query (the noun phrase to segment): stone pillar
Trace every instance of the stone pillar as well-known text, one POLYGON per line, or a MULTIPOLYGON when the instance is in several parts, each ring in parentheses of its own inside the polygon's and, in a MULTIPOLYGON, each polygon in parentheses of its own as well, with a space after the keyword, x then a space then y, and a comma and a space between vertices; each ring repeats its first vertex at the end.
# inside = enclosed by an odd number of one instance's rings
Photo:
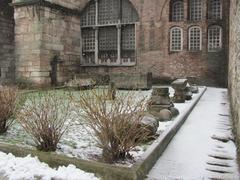
POLYGON ((148 107, 148 111, 155 116, 158 116, 159 112, 164 109, 169 109, 174 106, 173 105, 170 99, 169 94, 169 88, 167 87, 160 87, 156 88, 153 88, 152 95, 150 99, 150 101, 148 107))
POLYGON ((187 79, 179 79, 175 80, 173 83, 172 81, 172 86, 175 91, 174 98, 174 102, 177 103, 184 103, 186 99, 185 88, 186 90, 187 83, 187 79))
POLYGON ((51 85, 51 62, 56 54, 62 61, 62 63, 58 65, 57 73, 58 83, 62 84, 64 82, 72 78, 76 72, 78 67, 77 65, 80 64, 81 50, 81 39, 80 16, 79 14, 71 14, 72 10, 62 6, 60 8, 51 3, 33 4, 28 4, 28 2, 20 3, 13 3, 15 11, 15 21, 16 25, 15 30, 15 37, 16 41, 15 46, 16 54, 16 72, 17 78, 23 78, 32 82, 36 85, 51 85))
POLYGON ((33 6, 24 7, 26 6, 19 7, 15 7, 15 11, 14 15, 15 19, 15 45, 16 67, 16 79, 26 79, 33 82, 37 84, 41 84, 43 79, 41 77, 42 71, 41 73, 40 61, 41 49, 42 28, 42 24, 40 18, 41 10, 33 6))

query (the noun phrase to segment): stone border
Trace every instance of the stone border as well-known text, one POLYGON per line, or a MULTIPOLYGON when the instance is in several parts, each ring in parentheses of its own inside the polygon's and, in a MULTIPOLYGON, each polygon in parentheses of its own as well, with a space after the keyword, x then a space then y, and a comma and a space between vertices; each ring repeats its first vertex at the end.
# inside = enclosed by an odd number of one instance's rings
POLYGON ((133 165, 132 168, 136 173, 137 177, 137 179, 142 179, 151 169, 155 164, 158 159, 162 154, 167 147, 171 140, 175 135, 181 127, 201 98, 206 91, 207 89, 205 86, 204 88, 200 93, 197 98, 192 100, 189 106, 190 106, 188 110, 177 116, 173 122, 170 127, 163 132, 159 137, 146 151, 143 155, 141 160, 140 160, 133 165))
POLYGON ((183 124, 187 118, 201 98, 205 92, 207 88, 205 87, 200 93, 197 98, 192 101, 188 110, 176 117, 176 118, 171 126, 161 134, 157 140, 153 142, 147 150, 143 155, 142 159, 136 162, 133 166, 129 167, 120 166, 114 165, 93 161, 77 159, 78 158, 69 157, 55 153, 50 153, 42 152, 32 149, 4 143, 0 143, 0 151, 7 153, 11 153, 16 156, 24 157, 30 154, 33 156, 38 156, 39 160, 48 164, 52 167, 65 166, 72 164, 81 169, 88 172, 94 173, 98 176, 102 177, 103 179, 110 180, 114 179, 115 180, 139 180, 144 179, 147 174, 164 151, 174 136, 183 124))

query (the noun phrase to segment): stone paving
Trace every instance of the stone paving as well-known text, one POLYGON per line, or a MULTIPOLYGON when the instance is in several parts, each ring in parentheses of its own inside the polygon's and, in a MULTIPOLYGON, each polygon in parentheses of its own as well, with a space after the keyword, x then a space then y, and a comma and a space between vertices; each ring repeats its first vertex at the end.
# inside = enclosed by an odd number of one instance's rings
POLYGON ((233 141, 232 130, 229 113, 229 103, 227 97, 227 89, 208 88, 208 89, 198 104, 167 148, 148 175, 148 180, 175 179, 227 179, 234 180, 240 179, 238 166, 237 163, 236 147, 233 141))

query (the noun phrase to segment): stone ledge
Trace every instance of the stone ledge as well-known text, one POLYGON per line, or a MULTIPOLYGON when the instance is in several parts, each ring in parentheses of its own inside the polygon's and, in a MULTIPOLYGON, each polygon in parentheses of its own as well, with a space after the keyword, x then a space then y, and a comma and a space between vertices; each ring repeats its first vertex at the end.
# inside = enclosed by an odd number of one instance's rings
POLYGON ((77 16, 80 16, 81 12, 79 11, 81 10, 68 8, 58 4, 50 2, 46 0, 16 0, 10 5, 17 7, 27 6, 36 5, 40 6, 47 7, 57 10, 58 10, 64 13, 77 16))
POLYGON ((196 99, 192 100, 188 110, 176 117, 172 125, 162 134, 160 136, 147 150, 143 155, 142 159, 138 161, 131 167, 126 167, 108 164, 94 161, 84 160, 79 159, 72 157, 68 157, 64 155, 60 155, 56 153, 51 153, 41 152, 36 150, 9 144, 4 143, 0 143, 0 151, 7 153, 11 153, 15 155, 15 156, 24 157, 30 154, 33 156, 38 156, 39 160, 48 164, 52 167, 65 166, 72 164, 81 169, 88 172, 94 173, 98 176, 102 177, 105 180, 123 180, 121 179, 128 180, 140 180, 144 179, 147 174, 164 151, 174 136, 180 128, 184 123, 187 118, 201 98, 205 92, 207 88, 205 87, 200 93, 196 99))

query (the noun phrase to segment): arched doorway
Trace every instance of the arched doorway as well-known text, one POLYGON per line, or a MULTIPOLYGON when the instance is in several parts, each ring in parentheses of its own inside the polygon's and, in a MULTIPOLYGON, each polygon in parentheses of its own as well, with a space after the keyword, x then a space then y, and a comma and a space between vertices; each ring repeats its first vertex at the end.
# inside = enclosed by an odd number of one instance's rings
POLYGON ((135 48, 136 50, 135 29, 135 24, 138 20, 138 16, 137 12, 129 0, 92 0, 87 6, 84 10, 81 16, 82 45, 82 55, 83 53, 82 62, 83 65, 108 65, 110 66, 131 65, 136 63, 136 55, 135 48))

